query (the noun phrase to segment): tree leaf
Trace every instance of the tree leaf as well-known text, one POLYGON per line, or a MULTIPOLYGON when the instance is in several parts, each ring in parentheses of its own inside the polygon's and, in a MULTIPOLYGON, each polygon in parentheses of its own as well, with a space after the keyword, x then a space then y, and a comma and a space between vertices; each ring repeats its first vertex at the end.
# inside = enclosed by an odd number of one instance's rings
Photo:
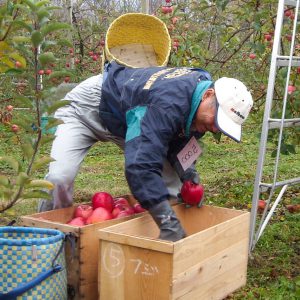
POLYGON ((15 75, 23 73, 23 71, 25 70, 12 68, 5 71, 6 76, 7 75, 15 75))
POLYGON ((20 164, 17 160, 12 157, 5 156, 1 156, 3 157, 0 157, 0 161, 2 161, 6 163, 11 166, 14 171, 19 172, 20 168, 21 170, 20 164))
POLYGON ((31 144, 27 142, 23 143, 22 142, 21 146, 24 156, 28 159, 30 159, 32 156, 34 152, 34 150, 31 144))
POLYGON ((39 2, 35 5, 38 7, 42 7, 45 6, 51 2, 48 0, 41 0, 43 1, 37 1, 39 2))
POLYGON ((52 190, 54 188, 54 184, 49 181, 45 180, 33 180, 29 182, 26 186, 26 187, 30 188, 34 187, 43 188, 50 190, 52 190))
POLYGON ((44 156, 46 157, 43 157, 37 160, 33 163, 31 171, 32 173, 37 170, 38 170, 47 165, 51 162, 55 160, 49 156, 44 156))
POLYGON ((38 20, 43 23, 44 23, 44 22, 49 20, 50 16, 49 12, 45 9, 41 9, 37 12, 38 20))
POLYGON ((32 11, 36 11, 37 9, 37 7, 32 1, 28 0, 23 0, 23 3, 27 4, 27 5, 32 11))
POLYGON ((0 186, 7 186, 5 187, 9 186, 9 182, 10 184, 9 179, 7 176, 3 175, 0 174, 0 186))
POLYGON ((54 135, 43 135, 40 142, 40 145, 44 145, 49 143, 52 142, 54 142, 52 141, 56 138, 55 137, 54 135))
POLYGON ((71 41, 67 39, 60 39, 56 41, 59 46, 73 47, 73 45, 71 41))
POLYGON ((17 95, 15 98, 15 102, 22 105, 21 107, 32 108, 33 106, 33 102, 31 98, 21 95, 17 95))
POLYGON ((57 127, 59 125, 65 123, 61 120, 53 118, 49 118, 48 122, 45 127, 45 129, 46 131, 50 129, 50 128, 57 127))
POLYGON ((25 193, 21 196, 23 199, 28 199, 39 198, 48 199, 50 200, 52 198, 50 194, 42 190, 32 190, 34 191, 30 191, 25 193))
POLYGON ((41 31, 44 36, 45 36, 49 33, 51 33, 58 30, 66 29, 70 30, 72 29, 71 25, 70 25, 66 23, 56 22, 52 22, 52 23, 45 25, 41 28, 41 31))
POLYGON ((43 41, 43 37, 40 31, 35 30, 35 31, 32 32, 31 38, 32 44, 35 45, 33 46, 37 48, 42 42, 43 41))
POLYGON ((56 111, 59 108, 69 104, 72 101, 68 100, 58 100, 60 101, 55 101, 51 106, 47 108, 47 112, 49 115, 56 111))
POLYGON ((72 74, 71 72, 66 70, 61 70, 63 71, 56 71, 52 72, 49 76, 49 79, 56 78, 58 78, 67 76, 71 76, 72 74))
POLYGON ((46 52, 44 53, 39 55, 38 59, 41 65, 44 66, 48 64, 56 61, 56 59, 53 53, 51 52, 46 52))
POLYGON ((25 29, 29 32, 32 32, 33 28, 31 25, 21 20, 15 20, 11 23, 15 26, 14 27, 25 29))
POLYGON ((21 43, 26 43, 30 42, 30 38, 26 36, 13 36, 12 38, 13 42, 20 44, 21 43))
POLYGON ((28 175, 24 172, 20 172, 17 177, 16 181, 16 185, 21 186, 25 184, 27 182, 28 182, 29 179, 28 175))

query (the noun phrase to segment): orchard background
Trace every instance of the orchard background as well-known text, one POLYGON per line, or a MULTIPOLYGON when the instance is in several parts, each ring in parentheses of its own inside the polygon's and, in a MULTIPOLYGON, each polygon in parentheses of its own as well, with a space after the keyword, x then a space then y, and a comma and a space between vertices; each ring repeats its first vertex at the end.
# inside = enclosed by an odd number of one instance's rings
MULTIPOLYGON (((52 117, 55 110, 68 102, 59 101, 66 84, 79 82, 90 76, 101 72, 101 60, 107 27, 121 13, 142 11, 143 1, 99 1, 55 0, 51 1, 21 0, 10 1, 0 0, 0 224, 5 224, 21 215, 35 212, 37 198, 48 197, 47 190, 51 190, 52 184, 43 179, 50 161, 49 153, 53 137, 52 130, 60 123, 52 117), (47 117, 47 126, 43 122, 43 117, 47 117)), ((250 210, 258 151, 260 131, 268 80, 278 1, 225 1, 150 1, 150 13, 156 15, 166 23, 172 39, 172 50, 169 66, 201 67, 208 70, 215 80, 222 76, 239 78, 250 88, 255 102, 251 116, 245 127, 242 144, 233 143, 225 137, 206 135, 202 142, 205 154, 196 165, 206 189, 206 202, 211 204, 250 210)), ((299 185, 289 189, 278 208, 269 226, 257 246, 249 263, 248 285, 228 298, 234 299, 300 299, 300 236, 299 211, 288 209, 289 205, 300 205, 299 185)), ((129 192, 123 173, 123 155, 114 145, 97 143, 91 150, 83 165, 76 181, 74 198, 76 202, 88 201, 93 193, 100 190, 106 190, 117 196, 129 192)), ((282 153, 279 180, 296 177, 300 174, 299 152, 300 130, 289 128, 284 131, 281 149, 282 153)), ((300 68, 292 68, 286 118, 299 118, 300 104, 300 87, 299 82, 300 68)), ((293 9, 286 7, 281 42, 281 53, 288 55, 292 34, 292 27, 295 16, 293 9)), ((284 93, 287 68, 282 67, 277 75, 273 107, 274 117, 281 115, 281 103, 284 93)), ((272 158, 277 148, 277 135, 274 131, 269 136, 266 177, 273 175, 272 158)), ((299 35, 297 33, 294 54, 299 56, 300 46, 299 35)))

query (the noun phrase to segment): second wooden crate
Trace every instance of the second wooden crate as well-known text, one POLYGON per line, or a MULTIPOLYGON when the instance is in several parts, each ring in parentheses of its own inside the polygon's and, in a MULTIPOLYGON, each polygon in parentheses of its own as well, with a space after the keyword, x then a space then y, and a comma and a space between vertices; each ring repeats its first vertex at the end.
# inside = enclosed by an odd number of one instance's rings
POLYGON ((149 299, 154 300, 177 299, 193 300, 222 299, 246 283, 249 235, 249 224, 250 216, 248 212, 210 206, 204 206, 199 209, 195 207, 187 209, 182 205, 177 205, 174 209, 187 233, 187 237, 175 243, 156 239, 160 231, 149 214, 126 222, 99 230, 100 245, 99 260, 99 287, 101 300, 138 300, 149 299))

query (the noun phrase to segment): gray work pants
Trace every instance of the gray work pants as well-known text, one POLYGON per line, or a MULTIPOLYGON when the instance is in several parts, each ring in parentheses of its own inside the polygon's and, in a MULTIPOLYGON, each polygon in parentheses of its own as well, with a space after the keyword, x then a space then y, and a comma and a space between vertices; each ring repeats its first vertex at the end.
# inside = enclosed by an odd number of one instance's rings
MULTIPOLYGON (((38 206, 38 212, 72 206, 73 200, 73 195, 74 181, 77 174, 79 172, 80 166, 89 149, 98 141, 105 142, 112 142, 124 149, 124 140, 114 136, 105 128, 101 124, 99 114, 99 105, 101 98, 102 75, 98 75, 89 78, 78 85, 65 95, 64 99, 71 100, 70 104, 59 109, 55 112, 55 117, 62 120, 64 123, 59 125, 55 134, 55 139, 52 145, 51 156, 55 161, 50 163, 48 173, 45 178, 53 183, 55 187, 52 191, 52 201, 41 199, 38 206)), ((162 176, 171 196, 176 197, 181 186, 180 180, 176 173, 167 161, 165 161, 162 176)))

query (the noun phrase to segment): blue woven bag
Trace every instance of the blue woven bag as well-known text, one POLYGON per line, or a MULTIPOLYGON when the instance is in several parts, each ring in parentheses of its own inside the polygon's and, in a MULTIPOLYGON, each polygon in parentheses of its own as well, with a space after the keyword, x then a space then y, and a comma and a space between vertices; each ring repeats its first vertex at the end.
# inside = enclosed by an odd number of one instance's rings
POLYGON ((36 299, 63 300, 67 299, 67 280, 65 264, 64 239, 64 234, 58 230, 26 227, 13 227, 8 226, 0 228, 0 300, 17 299, 35 300, 36 299))

